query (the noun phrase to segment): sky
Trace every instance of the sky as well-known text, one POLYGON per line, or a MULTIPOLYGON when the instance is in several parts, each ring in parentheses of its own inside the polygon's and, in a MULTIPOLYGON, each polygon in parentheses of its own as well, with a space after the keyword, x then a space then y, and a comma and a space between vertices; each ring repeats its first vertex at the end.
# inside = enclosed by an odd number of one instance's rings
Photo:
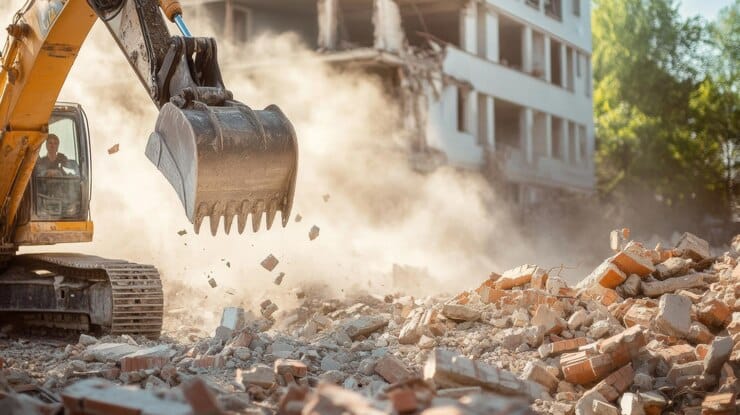
POLYGON ((682 0, 679 9, 682 14, 687 17, 696 15, 700 15, 707 20, 713 20, 716 16, 720 9, 733 3, 733 0, 682 0))

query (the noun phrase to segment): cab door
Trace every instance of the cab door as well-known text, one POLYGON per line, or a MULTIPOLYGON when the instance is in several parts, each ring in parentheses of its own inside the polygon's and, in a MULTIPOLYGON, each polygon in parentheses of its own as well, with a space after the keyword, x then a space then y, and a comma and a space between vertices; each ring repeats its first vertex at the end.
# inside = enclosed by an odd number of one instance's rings
POLYGON ((16 232, 15 240, 18 245, 32 245, 91 241, 93 229, 89 210, 91 185, 90 174, 91 170, 88 127, 85 114, 80 105, 63 103, 56 106, 49 120, 49 132, 46 142, 42 144, 26 197, 24 206, 27 210, 25 217, 27 223, 19 226, 16 232))

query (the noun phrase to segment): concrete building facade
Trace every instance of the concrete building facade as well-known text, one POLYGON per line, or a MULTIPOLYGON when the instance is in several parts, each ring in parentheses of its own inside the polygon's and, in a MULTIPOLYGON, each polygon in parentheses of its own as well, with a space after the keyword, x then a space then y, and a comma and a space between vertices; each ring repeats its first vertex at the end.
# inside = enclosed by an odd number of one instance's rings
POLYGON ((594 128, 592 102, 590 1, 582 0, 191 0, 184 3, 195 13, 223 22, 224 35, 238 42, 245 41, 264 32, 293 31, 331 63, 361 65, 376 74, 387 77, 406 114, 404 128, 408 129, 420 169, 442 162, 464 169, 478 169, 504 183, 514 201, 526 204, 536 203, 561 192, 590 193, 594 188, 594 128))

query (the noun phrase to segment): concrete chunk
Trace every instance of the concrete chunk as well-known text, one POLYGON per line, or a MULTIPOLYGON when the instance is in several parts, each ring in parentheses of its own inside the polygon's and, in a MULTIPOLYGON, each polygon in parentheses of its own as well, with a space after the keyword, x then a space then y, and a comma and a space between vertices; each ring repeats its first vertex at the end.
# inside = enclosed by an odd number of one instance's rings
POLYGON ((544 390, 539 384, 517 378, 513 373, 478 362, 473 361, 451 351, 440 349, 433 349, 424 368, 424 378, 434 383, 437 388, 453 388, 469 386, 479 386, 490 391, 506 395, 516 395, 528 397, 531 401, 542 398, 544 390))
POLYGON ((397 358, 393 356, 385 356, 376 362, 374 371, 389 383, 396 383, 405 379, 409 379, 413 376, 413 372, 407 368, 405 364, 397 358))
POLYGON ((522 376, 523 379, 538 383, 546 388, 552 394, 557 388, 559 382, 558 378, 548 371, 547 366, 541 362, 536 360, 528 362, 524 369, 522 376))
POLYGON ((710 252, 709 243, 706 241, 693 234, 687 232, 682 235, 676 246, 676 248, 684 252, 684 255, 689 257, 698 262, 711 256, 710 252))
POLYGON ((351 318, 342 323, 347 335, 353 340, 357 339, 358 337, 365 336, 365 337, 380 329, 388 324, 389 320, 388 316, 382 315, 378 315, 374 316, 362 316, 354 318, 351 318))
POLYGON ((694 273, 681 277, 671 278, 664 281, 646 282, 642 282, 642 290, 643 294, 649 297, 658 297, 664 294, 678 291, 678 290, 702 287, 706 286, 705 278, 705 274, 701 273, 694 273))
POLYGON ((481 312, 473 308, 463 305, 449 303, 444 305, 442 311, 442 315, 450 319, 460 321, 475 321, 481 318, 481 312))
POLYGON ((677 337, 686 337, 689 333, 691 325, 691 302, 688 298, 678 295, 666 294, 661 297, 655 323, 655 327, 664 334, 677 337))

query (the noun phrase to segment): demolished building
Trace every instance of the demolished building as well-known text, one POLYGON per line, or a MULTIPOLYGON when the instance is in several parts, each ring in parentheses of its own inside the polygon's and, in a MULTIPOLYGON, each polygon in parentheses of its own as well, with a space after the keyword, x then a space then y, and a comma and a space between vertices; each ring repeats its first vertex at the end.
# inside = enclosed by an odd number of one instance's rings
POLYGON ((295 32, 326 61, 369 71, 384 78, 390 96, 396 97, 404 113, 403 128, 407 135, 413 166, 427 172, 442 163, 465 169, 479 170, 503 184, 512 201, 526 205, 535 204, 566 192, 589 193, 594 189, 594 129, 591 90, 591 38, 589 2, 574 0, 191 0, 184 3, 196 17, 207 17, 223 28, 224 36, 239 44, 264 33, 295 32))

